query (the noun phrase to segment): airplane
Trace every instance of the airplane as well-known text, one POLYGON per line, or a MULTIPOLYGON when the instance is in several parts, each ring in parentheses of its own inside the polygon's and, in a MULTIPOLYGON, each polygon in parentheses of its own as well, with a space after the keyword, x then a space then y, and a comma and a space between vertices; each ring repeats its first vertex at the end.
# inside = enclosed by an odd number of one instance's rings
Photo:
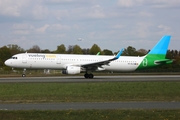
POLYGON ((137 56, 121 56, 121 53, 122 55, 124 49, 120 50, 116 56, 95 55, 91 55, 59 54, 54 54, 32 53, 22 53, 14 55, 9 59, 5 61, 5 65, 6 65, 13 68, 24 68, 24 69, 22 76, 23 77, 27 76, 26 75, 25 73, 26 69, 53 69, 62 70, 62 74, 78 74, 82 72, 85 72, 84 77, 87 78, 94 78, 93 71, 121 71, 128 72, 143 69, 149 68, 166 64, 169 64, 173 62, 173 60, 164 58, 166 57, 166 55, 171 36, 167 35, 164 35, 160 40, 153 48, 149 53, 144 56, 141 57, 137 56))

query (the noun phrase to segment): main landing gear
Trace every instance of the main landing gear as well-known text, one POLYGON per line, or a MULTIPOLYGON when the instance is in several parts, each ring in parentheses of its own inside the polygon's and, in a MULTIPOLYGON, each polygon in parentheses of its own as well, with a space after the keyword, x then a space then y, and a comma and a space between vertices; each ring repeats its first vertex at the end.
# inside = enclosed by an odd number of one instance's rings
POLYGON ((84 76, 85 78, 89 78, 91 79, 95 76, 92 74, 85 73, 84 76))

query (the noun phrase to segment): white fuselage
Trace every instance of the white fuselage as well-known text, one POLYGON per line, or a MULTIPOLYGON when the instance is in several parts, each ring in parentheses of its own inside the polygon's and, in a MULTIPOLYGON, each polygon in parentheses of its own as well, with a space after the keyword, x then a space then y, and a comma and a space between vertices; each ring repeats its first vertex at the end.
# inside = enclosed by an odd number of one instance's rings
MULTIPOLYGON (((84 64, 87 64, 94 63, 113 58, 114 56, 95 55, 81 55, 63 54, 51 54, 33 53, 22 53, 20 54, 15 55, 10 59, 6 60, 5 63, 6 65, 14 68, 41 69, 59 69, 61 70, 66 69, 67 66, 80 66, 84 64)), ((103 65, 98 69, 100 70, 119 71, 132 71, 136 70, 136 69, 142 61, 144 57, 132 57, 120 56, 119 59, 112 61, 108 64, 107 65, 103 65)))

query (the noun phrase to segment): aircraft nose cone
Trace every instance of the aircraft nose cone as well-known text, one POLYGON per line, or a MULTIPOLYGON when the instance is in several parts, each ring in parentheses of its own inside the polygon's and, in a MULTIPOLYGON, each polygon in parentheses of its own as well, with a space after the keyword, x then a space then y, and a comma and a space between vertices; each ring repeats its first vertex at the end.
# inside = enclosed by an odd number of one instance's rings
POLYGON ((12 63, 8 60, 7 59, 4 63, 6 66, 10 66, 11 64, 12 63))

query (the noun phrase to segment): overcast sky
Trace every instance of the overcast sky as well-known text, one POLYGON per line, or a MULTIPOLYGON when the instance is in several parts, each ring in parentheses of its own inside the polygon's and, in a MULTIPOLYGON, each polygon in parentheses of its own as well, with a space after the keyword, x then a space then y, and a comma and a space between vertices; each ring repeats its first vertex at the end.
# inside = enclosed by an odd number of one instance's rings
POLYGON ((98 44, 101 49, 109 49, 115 52, 122 48, 126 48, 131 45, 137 49, 143 48, 148 50, 154 46, 163 35, 171 35, 172 37, 169 48, 180 50, 180 0, 0 0, 0 47, 10 44, 16 44, 25 49, 29 49, 34 45, 38 45, 42 49, 56 50, 58 45, 63 44, 67 47, 69 45, 80 45, 81 48, 90 48, 94 44, 98 44))

